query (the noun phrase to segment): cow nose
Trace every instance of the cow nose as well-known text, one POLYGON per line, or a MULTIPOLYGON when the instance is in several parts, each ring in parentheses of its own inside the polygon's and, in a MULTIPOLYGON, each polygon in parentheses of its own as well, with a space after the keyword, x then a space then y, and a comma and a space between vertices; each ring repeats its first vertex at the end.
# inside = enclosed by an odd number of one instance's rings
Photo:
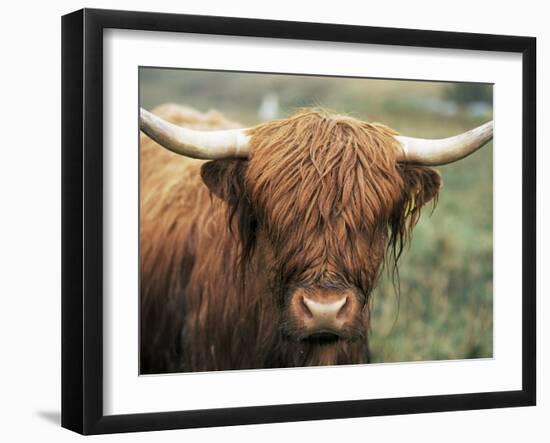
POLYGON ((344 294, 340 299, 329 301, 317 301, 307 296, 302 296, 302 302, 304 311, 306 315, 319 321, 326 320, 331 322, 337 319, 340 313, 344 311, 348 301, 348 296, 344 294))
POLYGON ((297 288, 292 295, 289 307, 289 314, 291 322, 297 326, 305 336, 314 336, 320 334, 332 334, 339 336, 349 330, 349 327, 357 322, 361 314, 361 304, 354 290, 350 289, 338 289, 319 287, 315 288, 297 288))

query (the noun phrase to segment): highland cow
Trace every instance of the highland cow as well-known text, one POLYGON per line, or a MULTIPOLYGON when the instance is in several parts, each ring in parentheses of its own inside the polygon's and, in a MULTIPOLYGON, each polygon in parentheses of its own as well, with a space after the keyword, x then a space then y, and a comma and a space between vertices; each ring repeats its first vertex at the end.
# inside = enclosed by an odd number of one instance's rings
POLYGON ((141 373, 152 373, 368 363, 369 297, 386 262, 395 266, 424 205, 437 199, 442 177, 432 166, 453 162, 475 151, 492 138, 492 122, 461 135, 435 141, 404 137, 383 125, 360 121, 353 118, 305 109, 290 117, 243 130, 214 111, 206 114, 168 104, 151 113, 140 110, 141 139, 140 208, 141 373))

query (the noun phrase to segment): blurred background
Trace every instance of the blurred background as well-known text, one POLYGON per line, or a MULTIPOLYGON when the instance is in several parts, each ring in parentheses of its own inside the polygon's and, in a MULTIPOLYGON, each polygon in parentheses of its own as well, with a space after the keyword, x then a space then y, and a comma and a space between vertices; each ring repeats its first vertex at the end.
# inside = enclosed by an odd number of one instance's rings
MULTIPOLYGON (((413 235, 411 246, 404 253, 400 261, 400 295, 396 290, 389 275, 384 274, 373 294, 370 343, 373 362, 389 362, 493 357, 492 267, 492 143, 471 156, 453 165, 439 167, 444 183, 435 212, 427 205, 413 235)), ((288 116, 300 107, 320 107, 368 121, 381 122, 406 135, 427 138, 439 138, 457 134, 492 119, 492 85, 482 84, 262 74, 151 68, 140 68, 140 105, 148 109, 167 102, 187 105, 203 112, 213 109, 220 111, 228 118, 250 126, 265 120, 288 116)))

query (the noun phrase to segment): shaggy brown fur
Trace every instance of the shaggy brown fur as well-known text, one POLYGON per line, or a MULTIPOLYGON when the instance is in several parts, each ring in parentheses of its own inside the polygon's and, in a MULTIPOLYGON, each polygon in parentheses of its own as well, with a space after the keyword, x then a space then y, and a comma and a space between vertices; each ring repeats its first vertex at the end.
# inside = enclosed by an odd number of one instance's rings
MULTIPOLYGON (((260 125, 250 131, 252 147, 251 160, 221 160, 206 162, 188 159, 168 152, 142 134, 141 143, 141 372, 147 373, 343 364, 368 362, 368 297, 375 285, 388 247, 390 260, 395 265, 424 204, 436 196, 440 186, 440 175, 431 168, 401 165, 395 161, 399 148, 392 136, 396 133, 386 127, 314 110, 304 110, 289 118, 260 125), (289 296, 298 287, 355 288, 364 305, 360 317, 349 329, 349 339, 323 344, 300 340, 300 326, 287 315, 289 296)), ((168 120, 195 127, 209 127, 207 115, 197 115, 184 123, 185 110, 170 107, 154 111, 168 120)), ((233 127, 233 123, 216 114, 216 128, 233 127)))

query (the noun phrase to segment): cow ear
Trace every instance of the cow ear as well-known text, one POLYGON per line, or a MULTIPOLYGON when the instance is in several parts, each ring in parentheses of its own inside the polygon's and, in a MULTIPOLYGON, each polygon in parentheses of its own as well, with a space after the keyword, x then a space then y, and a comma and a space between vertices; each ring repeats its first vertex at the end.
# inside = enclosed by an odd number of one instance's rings
POLYGON ((437 170, 427 167, 411 165, 401 165, 401 170, 404 186, 404 194, 406 206, 405 210, 412 211, 419 210, 431 200, 436 205, 439 191, 442 185, 442 179, 440 174, 437 170))
POLYGON ((411 165, 403 165, 399 164, 398 169, 403 181, 403 190, 401 199, 391 215, 389 221, 390 234, 389 243, 389 247, 393 254, 393 258, 396 264, 405 246, 408 242, 413 228, 419 220, 422 207, 431 201, 436 205, 439 190, 442 183, 441 177, 438 171, 427 167, 411 165))
POLYGON ((232 159, 222 159, 206 162, 201 168, 201 176, 203 181, 213 194, 226 201, 234 207, 245 197, 247 193, 245 185, 245 175, 248 162, 246 160, 232 159))
POLYGON ((396 206, 390 218, 389 222, 391 230, 391 238, 393 243, 401 245, 399 249, 407 242, 413 228, 419 220, 422 207, 431 201, 436 205, 439 190, 442 183, 441 176, 437 170, 427 167, 411 165, 403 165, 399 164, 398 169, 403 181, 403 190, 401 199, 396 206))

